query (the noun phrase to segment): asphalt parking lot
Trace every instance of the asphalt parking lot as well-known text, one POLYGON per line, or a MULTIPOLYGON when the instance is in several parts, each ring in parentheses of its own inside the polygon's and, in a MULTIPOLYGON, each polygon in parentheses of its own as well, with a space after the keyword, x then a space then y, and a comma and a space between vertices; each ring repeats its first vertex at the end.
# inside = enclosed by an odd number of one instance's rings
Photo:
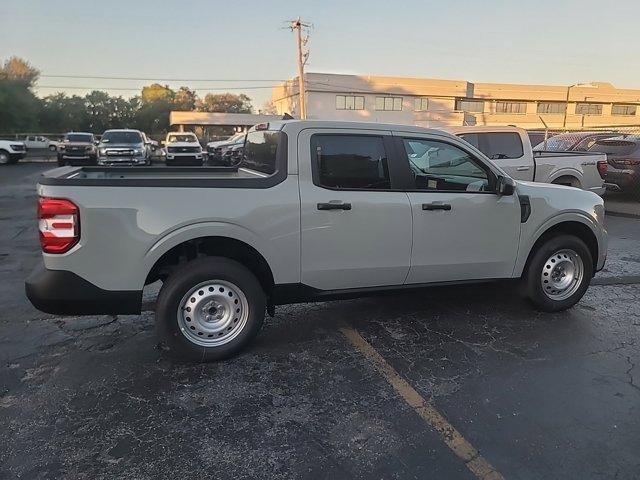
POLYGON ((607 266, 575 309, 555 315, 535 312, 506 286, 458 287, 382 298, 279 307, 254 344, 242 356, 220 363, 201 365, 176 363, 155 347, 152 311, 138 316, 63 318, 44 314, 31 307, 23 293, 23 280, 40 259, 35 218, 35 182, 46 164, 26 163, 0 169, 0 426, 0 478, 185 478, 252 479, 259 478, 572 479, 639 478, 640 470, 640 219, 607 217, 611 248, 607 266))

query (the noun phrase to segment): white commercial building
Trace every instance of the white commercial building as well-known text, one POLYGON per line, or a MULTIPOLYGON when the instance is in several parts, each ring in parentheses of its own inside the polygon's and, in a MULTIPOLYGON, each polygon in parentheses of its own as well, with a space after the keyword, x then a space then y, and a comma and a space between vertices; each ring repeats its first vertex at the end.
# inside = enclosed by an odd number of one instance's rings
MULTIPOLYGON (((514 125, 529 129, 542 129, 545 125, 555 129, 572 129, 640 125, 640 90, 618 89, 609 84, 600 82, 565 86, 483 83, 474 83, 462 80, 446 80, 338 74, 306 73, 307 118, 315 119, 353 120, 417 125, 427 127, 474 125, 514 125)), ((294 78, 274 87, 272 101, 279 115, 286 113, 299 116, 298 80, 294 78)))

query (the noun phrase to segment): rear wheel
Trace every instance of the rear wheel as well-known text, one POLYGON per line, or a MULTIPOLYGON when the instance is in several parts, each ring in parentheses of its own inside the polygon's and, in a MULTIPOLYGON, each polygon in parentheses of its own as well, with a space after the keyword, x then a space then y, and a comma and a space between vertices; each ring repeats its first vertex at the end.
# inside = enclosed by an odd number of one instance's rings
POLYGON ((576 304, 582 297, 586 291, 593 275, 593 260, 589 250, 583 241, 573 235, 560 235, 548 238, 533 255, 526 270, 525 276, 527 295, 535 306, 543 311, 551 312, 565 310, 576 304))
POLYGON ((219 360, 235 355, 253 339, 260 329, 263 321, 266 307, 266 298, 261 286, 255 276, 245 267, 236 261, 220 257, 210 257, 189 262, 171 274, 161 289, 156 306, 156 329, 159 339, 173 356, 199 361, 219 360))

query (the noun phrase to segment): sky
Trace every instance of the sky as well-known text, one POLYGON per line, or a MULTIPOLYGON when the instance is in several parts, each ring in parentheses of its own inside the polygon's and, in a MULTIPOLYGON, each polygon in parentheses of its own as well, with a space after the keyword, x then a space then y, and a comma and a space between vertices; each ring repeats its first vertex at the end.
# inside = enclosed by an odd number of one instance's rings
POLYGON ((42 96, 60 91, 82 95, 93 88, 128 97, 137 93, 142 86, 156 80, 175 88, 185 84, 202 95, 224 91, 248 94, 257 110, 270 98, 272 84, 296 75, 295 37, 287 27, 288 21, 299 16, 311 24, 307 72, 318 72, 453 79, 480 82, 523 83, 568 85, 580 82, 606 81, 620 88, 640 88, 640 56, 637 51, 640 4, 637 0, 596 1, 542 0, 514 1, 483 0, 367 1, 292 1, 138 0, 0 0, 0 61, 17 54, 41 70, 37 93, 42 96), (148 78, 152 80, 115 80, 84 78, 60 78, 53 75, 148 78))

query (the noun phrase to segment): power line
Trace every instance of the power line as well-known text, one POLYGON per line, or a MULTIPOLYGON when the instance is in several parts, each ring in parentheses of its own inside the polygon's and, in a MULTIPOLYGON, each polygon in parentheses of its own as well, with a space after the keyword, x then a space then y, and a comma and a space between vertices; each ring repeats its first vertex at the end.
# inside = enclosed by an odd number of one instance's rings
POLYGON ((244 81, 259 82, 280 82, 285 80, 283 79, 258 79, 254 78, 244 79, 235 79, 231 78, 223 79, 199 79, 177 78, 147 77, 133 77, 111 76, 103 76, 81 75, 73 74, 75 75, 63 75, 41 74, 40 78, 66 78, 89 79, 120 80, 158 81, 167 81, 176 82, 180 81, 189 82, 202 82, 206 81, 215 82, 240 82, 244 81))

